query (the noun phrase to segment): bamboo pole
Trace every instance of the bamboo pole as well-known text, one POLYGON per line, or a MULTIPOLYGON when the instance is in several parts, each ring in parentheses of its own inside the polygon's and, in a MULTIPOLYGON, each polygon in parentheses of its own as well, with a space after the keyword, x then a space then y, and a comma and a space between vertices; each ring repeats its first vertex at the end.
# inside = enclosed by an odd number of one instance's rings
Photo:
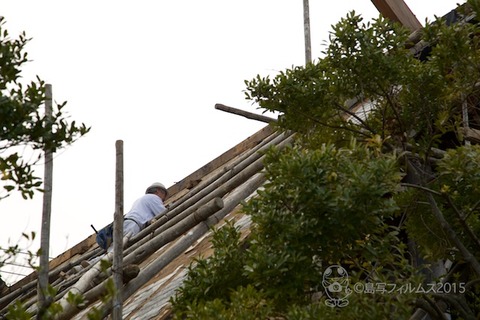
MULTIPOLYGON (((214 199, 206 205, 200 208, 184 223, 162 234, 161 241, 157 241, 152 246, 156 245, 160 247, 169 242, 174 240, 187 231, 216 212, 224 207, 223 199, 218 198, 214 199)), ((91 271, 89 275, 85 274, 75 287, 70 288, 70 292, 83 294, 90 284, 94 276, 98 275, 100 271, 98 269, 97 272, 91 271)), ((79 311, 77 308, 67 303, 65 299, 62 299, 61 303, 63 310, 61 314, 57 318, 58 320, 69 319, 79 311)), ((104 281, 92 289, 94 293, 98 294, 105 291, 101 287, 105 286, 104 281)), ((90 301, 99 297, 96 295, 92 298, 92 294, 85 295, 89 297, 89 302, 90 301)), ((126 257, 124 264, 128 265, 127 259, 126 257)), ((123 296, 123 302, 125 299, 125 290, 123 296)), ((108 259, 112 256, 110 252, 110 256, 105 257, 108 259)), ((99 265, 100 261, 96 264, 99 265)))
MULTIPOLYGON (((125 259, 125 263, 129 264, 143 260, 146 256, 160 248, 159 244, 162 244, 162 235, 166 232, 165 229, 170 226, 184 221, 188 215, 187 210, 181 213, 180 218, 175 217, 175 220, 166 226, 162 226, 155 231, 147 242, 137 247, 131 252, 126 254, 125 259)), ((211 197, 222 197, 236 188, 241 185, 251 177, 260 171, 263 167, 263 156, 247 167, 228 181, 215 189, 214 191, 209 194, 204 196, 205 201, 211 197)), ((285 143, 289 141, 289 138, 282 142, 285 143)))
POLYGON ((303 5, 304 27, 305 49, 305 64, 311 63, 312 59, 311 50, 311 44, 310 27, 309 6, 309 1, 307 0, 303 0, 303 5))
MULTIPOLYGON (((266 127, 247 139, 251 145, 247 151, 232 158, 225 159, 224 170, 219 170, 212 175, 207 173, 213 170, 211 168, 212 162, 201 168, 207 171, 202 178, 200 184, 189 190, 187 194, 181 196, 180 199, 168 205, 171 211, 190 197, 207 186, 212 182, 239 163, 254 153, 261 152, 266 149, 269 145, 277 143, 273 139, 278 137, 281 134, 271 129, 267 130, 271 126, 266 127), (257 136, 261 131, 265 136, 259 140, 257 136)), ((81 253, 79 257, 73 261, 71 260, 66 263, 58 264, 54 269, 50 271, 49 277, 50 281, 58 279, 62 274, 67 272, 85 260, 90 260, 103 254, 103 250, 97 247, 84 253, 81 253)), ((0 297, 0 314, 5 311, 4 309, 15 299, 20 295, 33 286, 37 284, 37 278, 32 277, 30 281, 18 286, 20 282, 15 285, 15 289, 2 297, 0 297)), ((150 233, 154 228, 153 224, 141 231, 148 231, 144 234, 150 233)), ((85 269, 78 271, 78 274, 84 273, 85 269)), ((232 152, 233 148, 227 152, 232 152)), ((220 164, 217 164, 216 170, 220 164)), ((243 141, 239 146, 244 144, 243 141)), ((177 186, 176 192, 179 191, 177 186)), ((217 160, 224 155, 216 159, 217 160)))
MULTIPOLYGON (((169 242, 174 240, 200 222, 204 220, 223 207, 223 201, 219 198, 215 198, 207 204, 197 209, 192 215, 176 228, 171 228, 162 234, 162 243, 158 241, 156 242, 160 247, 169 242)), ((67 300, 67 293, 82 294, 88 291, 92 284, 94 279, 98 277, 101 271, 100 265, 100 261, 93 266, 66 292, 62 292, 60 302, 63 309, 62 314, 58 316, 58 319, 67 319, 79 311, 76 307, 69 304, 67 300)), ((109 252, 102 258, 105 260, 111 261, 114 252, 109 252)), ((38 311, 34 309, 28 311, 35 315, 38 311)), ((130 264, 130 262, 125 259, 125 265, 130 264)), ((98 286, 104 286, 104 281, 102 281, 98 286)), ((95 291, 104 291, 97 288, 95 291)))
MULTIPOLYGON (((226 172, 217 180, 211 183, 200 192, 188 199, 180 206, 176 209, 181 209, 179 213, 171 211, 161 218, 163 223, 154 230, 147 239, 143 239, 137 246, 142 244, 162 232, 166 228, 182 219, 189 214, 189 210, 209 200, 214 197, 222 197, 229 192, 242 183, 252 175, 260 171, 263 167, 263 154, 259 153, 256 153, 231 168, 228 172, 226 172)), ((272 143, 276 143, 277 146, 282 147, 291 141, 291 137, 284 138, 287 137, 283 134, 272 141, 272 143)), ((268 148, 267 144, 264 148, 268 148)))
MULTIPOLYGON (((206 180, 193 189, 186 195, 181 198, 187 199, 186 200, 172 204, 170 208, 171 213, 175 209, 181 211, 189 207, 204 198, 205 194, 209 193, 213 190, 220 184, 226 181, 245 168, 253 162, 262 156, 263 152, 264 152, 273 145, 278 145, 289 136, 282 134, 274 133, 271 137, 250 150, 230 164, 225 166, 223 169, 209 179, 206 180), (203 195, 196 195, 202 191, 203 195)), ((172 213, 168 214, 172 216, 172 213)))
POLYGON ((237 172, 233 175, 225 182, 212 184, 202 192, 198 193, 196 196, 192 197, 192 201, 188 201, 191 206, 182 207, 173 214, 167 213, 160 218, 161 225, 151 232, 148 237, 144 236, 141 240, 132 239, 137 242, 133 245, 126 252, 126 257, 134 249, 149 242, 159 234, 172 225, 180 221, 187 216, 198 207, 216 197, 223 197, 228 192, 243 182, 242 180, 250 176, 259 171, 263 168, 263 158, 259 158, 243 170, 247 170, 247 174, 241 175, 237 172))
POLYGON ((251 119, 267 123, 277 122, 277 120, 273 118, 262 115, 257 114, 250 112, 231 107, 221 104, 217 103, 216 105, 215 103, 215 109, 242 116, 251 119))
MULTIPOLYGON (((228 179, 221 179, 215 183, 212 184, 186 201, 183 205, 179 206, 176 211, 169 212, 161 217, 157 222, 156 230, 152 230, 148 236, 144 236, 141 240, 137 240, 135 244, 130 247, 126 252, 126 257, 133 251, 150 241, 166 229, 189 215, 198 207, 216 197, 221 197, 236 186, 243 182, 239 179, 233 179, 238 173, 237 171, 232 169, 232 173, 228 175, 228 179), (224 187, 220 191, 219 186, 220 186, 224 187)), ((261 170, 263 166, 263 163, 261 159, 257 159, 254 163, 249 165, 248 170, 249 174, 251 175, 261 170)), ((245 176, 239 176, 240 178, 245 179, 245 176)))
POLYGON ((210 202, 200 207, 192 214, 191 214, 174 228, 170 228, 161 233, 144 245, 139 247, 129 254, 125 256, 125 264, 139 263, 151 254, 159 249, 167 243, 174 240, 188 230, 220 209, 224 207, 223 200, 218 197, 212 199, 210 202))
MULTIPOLYGON (((224 176, 231 171, 231 178, 237 174, 249 164, 256 159, 261 156, 261 153, 272 145, 277 145, 280 147, 291 141, 292 137, 287 134, 283 134, 273 133, 271 137, 256 146, 246 153, 241 156, 235 161, 229 165, 222 171, 219 174, 223 179, 227 180, 224 176)), ((208 194, 199 194, 199 198, 191 198, 190 193, 182 197, 192 201, 185 203, 188 206, 181 206, 177 209, 189 209, 199 203, 199 199, 204 199, 208 194)), ((80 270, 77 275, 72 278, 69 278, 68 282, 75 283, 78 279, 83 277, 82 273, 88 272, 91 267, 80 270)), ((84 256, 79 258, 78 262, 84 260, 86 256, 97 256, 101 250, 94 250, 93 252, 89 252, 84 256)), ((72 263, 54 272, 57 274, 63 270, 67 270, 73 267, 77 263, 72 263)), ((201 183, 205 183, 207 187, 218 178, 209 178, 201 183)), ((131 252, 142 245, 142 243, 135 243, 129 248, 126 246, 131 252)), ((193 189, 203 190, 206 187, 199 185, 193 189)), ((57 299, 61 298, 66 292, 57 294, 57 299)), ((214 190, 219 186, 217 185, 210 189, 214 190)), ((191 192, 198 192, 192 189, 191 192)), ((11 302, 11 298, 6 300, 11 302)), ((149 240, 144 238, 145 242, 149 240)), ((162 228, 160 231, 166 230, 162 228)), ((180 205, 184 203, 181 201, 180 205)), ((128 253, 126 250, 125 255, 128 253)), ((186 210, 188 211, 192 212, 194 211, 186 210)), ((182 212, 177 213, 181 214, 182 212)))
POLYGON ((117 140, 115 145, 116 147, 116 167, 115 198, 114 230, 113 239, 113 250, 114 254, 113 261, 113 269, 112 269, 114 276, 113 278, 114 282, 113 305, 112 316, 113 320, 122 320, 122 298, 123 278, 122 274, 123 266, 123 225, 124 219, 123 215, 124 207, 123 202, 124 186, 123 182, 124 178, 123 173, 123 140, 117 140))
MULTIPOLYGON (((123 237, 123 141, 120 140, 116 142, 116 210, 114 214, 114 254, 113 258, 114 270, 121 270, 117 273, 114 273, 118 276, 114 279, 117 290, 115 290, 114 299, 120 303, 120 318, 116 314, 117 319, 121 319, 121 304, 122 300, 121 297, 116 297, 115 295, 120 295, 123 286, 122 271, 123 267, 121 261, 123 258, 123 242, 122 244, 123 237), (115 239, 122 239, 121 241, 115 241, 115 239), (117 243, 118 249, 116 246, 117 243)), ((72 277, 68 282, 74 283, 82 276, 72 277)), ((59 293, 56 298, 61 297, 65 294, 59 293)), ((36 313, 39 311, 34 309, 28 311, 36 313)))
POLYGON ((274 132, 264 139, 258 144, 242 154, 238 156, 234 159, 228 163, 224 164, 223 170, 218 170, 212 174, 207 177, 202 179, 200 183, 193 188, 189 190, 187 194, 183 195, 179 200, 174 202, 169 205, 169 210, 171 211, 175 209, 180 205, 182 205, 185 201, 198 193, 203 190, 211 184, 215 182, 227 172, 238 166, 239 164, 244 162, 247 158, 254 159, 260 157, 262 152, 272 145, 275 145, 283 140, 285 137, 278 132, 274 132))
MULTIPOLYGON (((224 172, 229 169, 233 172, 239 173, 241 167, 248 166, 244 163, 239 165, 238 161, 241 163, 251 156, 252 158, 248 161, 253 161, 260 156, 261 151, 266 150, 270 145, 275 144, 280 146, 290 140, 292 139, 285 134, 272 133, 271 135, 256 146, 255 146, 247 152, 241 155, 236 159, 235 159, 222 170, 218 170, 220 178, 230 171, 224 172)), ((99 254, 95 250, 92 252, 88 252, 86 255, 79 257, 77 263, 70 263, 61 267, 61 269, 55 270, 56 277, 63 270, 67 270, 84 260, 86 256, 96 256, 99 254)), ((194 191, 203 190, 208 187, 211 181, 217 181, 213 180, 207 181, 213 177, 210 175, 207 180, 204 181, 193 189, 189 191, 189 193, 194 191)), ((84 277, 84 275, 80 276, 80 274, 89 272, 92 267, 87 267, 87 268, 80 270, 77 275, 67 280, 67 282, 73 282, 80 277, 79 284, 84 277)), ((182 201, 175 203, 173 207, 178 203, 179 209, 184 209, 199 203, 196 198, 196 202, 191 203, 187 206, 183 206, 187 204, 182 201)), ((191 200, 190 193, 181 197, 184 198, 189 198, 186 200, 191 200)), ((63 292, 57 295, 57 299, 62 296, 69 292, 63 292)), ((178 215, 183 212, 177 211, 178 215)), ((78 287, 79 283, 75 285, 78 287)), ((65 282, 61 285, 64 286, 65 282)), ((231 175, 235 177, 235 174, 231 175)))
POLYGON ((99 261, 86 272, 75 284, 70 287, 68 291, 59 302, 62 308, 63 312, 56 318, 61 318, 64 313, 69 313, 72 309, 76 309, 76 307, 71 305, 68 301, 68 297, 70 293, 75 295, 78 294, 82 295, 85 290, 90 287, 92 281, 96 276, 102 272, 101 265, 101 260, 111 261, 114 252, 109 252, 104 255, 100 261, 99 261))
MULTIPOLYGON (((216 180, 218 176, 222 177, 233 168, 233 171, 239 170, 240 166, 237 165, 254 154, 258 154, 251 159, 258 159, 259 153, 265 150, 271 145, 278 144, 285 139, 286 135, 273 132, 272 133, 256 145, 252 146, 248 151, 231 160, 224 168, 213 175, 208 175, 206 179, 202 179, 201 183, 189 191, 189 193, 181 197, 179 201, 173 204, 173 209, 185 203, 181 199, 189 199, 191 195, 205 189, 212 182, 216 180)), ((50 278, 54 277, 58 278, 60 274, 73 268, 83 260, 88 260, 88 257, 98 256, 100 252, 99 248, 94 248, 94 251, 89 251, 83 255, 79 256, 76 260, 65 265, 60 266, 51 272, 50 278)), ((17 290, 0 299, 0 305, 3 303, 9 304, 14 299, 28 291, 31 286, 36 284, 35 280, 21 287, 17 290)), ((79 270, 72 278, 71 276, 66 280, 59 279, 63 288, 70 286, 70 283, 75 283, 78 279, 82 279, 84 274, 88 272, 94 266, 92 266, 79 270)), ((58 300, 68 293, 67 291, 57 294, 56 300, 58 300)), ((195 205, 195 202, 190 202, 188 206, 183 206, 183 209, 195 205)), ((181 213, 181 211, 177 211, 177 213, 181 213)))
POLYGON ((23 293, 33 289, 34 287, 38 285, 37 281, 33 281, 29 283, 6 295, 1 298, 0 299, 0 305, 2 309, 0 313, 1 314, 2 314, 7 311, 6 310, 10 304, 17 300, 19 296, 23 293))
MULTIPOLYGON (((180 201, 174 204, 169 208, 181 209, 168 212, 169 219, 156 221, 129 241, 132 245, 127 244, 124 253, 125 256, 151 239, 154 235, 154 230, 184 210, 189 209, 183 215, 183 217, 192 213, 202 203, 202 199, 207 201, 214 197, 206 196, 229 179, 237 174, 254 161, 261 157, 262 153, 272 145, 282 145, 282 141, 286 139, 290 139, 288 135, 273 132, 270 136, 246 153, 242 155, 233 163, 225 167, 225 169, 191 190, 188 194, 181 198, 187 198, 187 201, 180 201), (206 192, 200 194, 194 198, 191 197, 205 188, 208 188, 206 192), (218 179, 220 175, 221 180, 212 185, 211 184, 218 179), (151 237, 143 238, 148 235, 151 237)), ((87 253, 90 257, 98 254, 87 253)), ((157 234, 168 228, 162 228, 157 234)), ((88 270, 82 270, 78 271, 83 273, 88 270)), ((163 215, 160 219, 165 218, 163 215)), ((78 259, 80 261, 85 259, 78 259)), ((228 190, 223 192, 228 192, 228 190)))
MULTIPOLYGON (((431 46, 432 44, 425 41, 421 39, 423 34, 423 28, 420 28, 411 33, 407 40, 405 44, 409 50, 411 54, 416 55, 427 47, 431 46)), ((463 9, 467 9, 464 16, 461 20, 456 23, 459 24, 469 23, 476 19, 476 15, 472 14, 471 10, 466 7, 462 5, 463 9)), ((381 0, 374 0, 379 1, 381 0)))
POLYGON ((204 203, 216 197, 221 197, 234 188, 236 184, 243 182, 239 180, 231 180, 228 185, 227 182, 244 170, 248 169, 251 175, 259 171, 263 168, 263 156, 261 152, 265 150, 272 145, 277 145, 281 147, 291 142, 292 137, 285 134, 281 134, 273 139, 270 143, 263 146, 256 152, 229 168, 227 172, 222 172, 221 176, 213 182, 213 180, 201 190, 189 196, 186 200, 163 215, 161 216, 148 227, 143 230, 128 242, 132 243, 125 251, 125 257, 134 250, 148 241, 164 230, 164 228, 160 229, 167 221, 174 220, 177 215, 182 214, 185 216, 189 214, 188 209, 191 212, 204 203), (218 189, 222 186, 221 190, 218 189))
MULTIPOLYGON (((44 192, 43 197, 42 223, 41 234, 41 245, 40 266, 37 285, 38 305, 39 310, 45 309, 51 301, 47 301, 47 289, 49 282, 49 273, 50 229, 51 211, 52 189, 53 161, 52 151, 49 145, 50 141, 47 140, 45 150, 44 192)), ((45 117, 47 121, 47 128, 49 128, 52 118, 52 84, 45 84, 45 117)))
MULTIPOLYGON (((34 287, 38 285, 38 279, 33 279, 32 281, 25 284, 19 287, 15 290, 0 298, 0 316, 8 311, 8 307, 17 300, 20 295, 23 297, 20 298, 25 298, 25 292, 31 291, 34 287)), ((88 260, 95 256, 97 256, 104 251, 103 249, 97 248, 92 251, 87 252, 86 254, 82 256, 76 261, 72 263, 68 263, 49 272, 49 278, 52 282, 52 278, 57 283, 52 283, 52 286, 56 284, 61 281, 60 276, 61 272, 66 272, 71 269, 78 265, 84 260, 88 260)), ((76 277, 72 277, 62 283, 62 286, 67 286, 71 283, 76 282, 80 276, 82 271, 79 271, 79 275, 76 277)), ((62 296, 61 294, 57 294, 55 300, 62 296)), ((31 304, 26 305, 27 309, 31 304)), ((32 310, 27 310, 30 312, 32 310)))
MULTIPOLYGON (((264 157, 259 158, 243 170, 235 172, 235 170, 231 171, 236 173, 234 176, 224 183, 216 183, 212 184, 213 190, 207 194, 203 196, 204 201, 213 197, 222 197, 226 194, 240 185, 256 173, 261 171, 263 168, 263 161, 264 157)), ((172 226, 179 222, 189 215, 188 210, 185 210, 173 217, 153 233, 154 236, 162 232, 163 230, 172 226)))
MULTIPOLYGON (((75 284, 70 287, 69 289, 59 301, 61 308, 62 306, 63 312, 56 318, 61 318, 63 314, 72 312, 72 309, 76 309, 68 301, 69 294, 83 294, 91 285, 93 280, 96 276, 102 272, 101 264, 102 260, 112 261, 114 252, 112 251, 106 253, 99 261, 88 269, 75 284)), ((121 246, 123 248, 127 241, 127 237, 123 237, 123 242, 121 246)), ((119 236, 122 238, 122 235, 119 236)))
MULTIPOLYGON (((30 313, 34 315, 38 314, 38 296, 35 290, 27 291, 22 296, 22 300, 26 302, 22 302, 24 308, 30 313), (30 300, 26 301, 25 300, 30 298, 30 300)), ((77 281, 79 277, 75 278, 71 278, 66 281, 62 283, 62 279, 58 279, 54 282, 49 284, 60 291, 59 285, 61 284, 62 287, 65 288, 77 281)), ((56 301, 65 295, 66 289, 63 290, 56 293, 55 300, 56 301)), ((2 310, 0 313, 0 318, 2 320, 1 315, 9 310, 2 310)))
POLYGON ((208 175, 232 160, 243 154, 263 141, 267 137, 274 133, 276 130, 271 125, 267 125, 246 139, 229 149, 211 161, 204 165, 173 185, 168 188, 170 197, 174 196, 181 197, 180 195, 182 190, 189 189, 189 185, 196 180, 201 180, 208 175))
MULTIPOLYGON (((273 135, 277 134, 272 126, 268 125, 257 132, 192 173, 172 186, 168 188, 170 196, 166 203, 170 205, 185 198, 184 191, 193 189, 188 185, 193 181, 198 180, 204 182, 206 178, 210 179, 211 173, 222 167, 243 156, 254 148, 263 143, 273 135)), ((64 273, 84 260, 90 260, 93 256, 98 257, 102 253, 97 246, 91 250, 91 246, 94 242, 94 236, 92 235, 56 258, 49 262, 49 266, 53 273, 48 276, 52 282, 52 275, 56 279, 64 273)), ((9 294, 26 285, 34 281, 36 286, 38 275, 35 270, 29 275, 8 288, 9 294)), ((1 304, 0 308, 4 308, 1 304)))
MULTIPOLYGON (((253 193, 265 182, 265 177, 263 173, 258 173, 226 197, 225 201, 225 205, 222 209, 198 224, 189 232, 180 239, 170 248, 157 259, 141 271, 139 275, 125 286, 123 299, 126 300, 162 270, 167 265, 191 246, 221 220, 228 214, 232 212, 241 202, 253 193)), ((104 315, 109 313, 107 309, 104 315)))

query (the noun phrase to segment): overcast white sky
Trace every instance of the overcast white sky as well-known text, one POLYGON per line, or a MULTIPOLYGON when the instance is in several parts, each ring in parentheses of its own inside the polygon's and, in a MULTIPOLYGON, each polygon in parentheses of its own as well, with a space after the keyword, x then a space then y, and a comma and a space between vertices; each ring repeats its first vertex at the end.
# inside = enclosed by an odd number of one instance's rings
MULTIPOLYGON (((54 99, 59 102, 68 101, 65 109, 72 119, 92 127, 91 132, 71 146, 55 155, 54 171, 50 254, 53 258, 92 234, 91 224, 99 228, 112 221, 115 195, 115 140, 124 140, 125 213, 151 182, 160 181, 168 187, 262 128, 265 124, 215 110, 215 102, 254 112, 261 112, 244 97, 244 80, 250 80, 258 74, 266 76, 304 63, 303 0, 264 0, 104 1, 0 0, 1 12, 12 37, 24 30, 33 39, 26 48, 31 61, 24 69, 23 78, 32 79, 37 75, 53 86, 54 99)), ((22 232, 35 231, 40 239, 42 204, 42 194, 37 194, 33 200, 24 201, 18 194, 0 201, 0 247, 18 243, 22 232)), ((332 25, 352 9, 369 20, 379 14, 370 0, 342 0, 332 1, 310 0, 312 58, 319 57, 332 25)), ((407 0, 408 4, 422 24, 435 15, 442 16, 464 0, 407 0)), ((6 271, 26 274, 31 272, 18 266, 10 266, 6 271)), ((0 271, 3 279, 10 283, 19 278, 0 271)), ((35 169, 43 177, 43 168, 41 164, 35 169)), ((38 242, 25 249, 37 250, 38 242)))

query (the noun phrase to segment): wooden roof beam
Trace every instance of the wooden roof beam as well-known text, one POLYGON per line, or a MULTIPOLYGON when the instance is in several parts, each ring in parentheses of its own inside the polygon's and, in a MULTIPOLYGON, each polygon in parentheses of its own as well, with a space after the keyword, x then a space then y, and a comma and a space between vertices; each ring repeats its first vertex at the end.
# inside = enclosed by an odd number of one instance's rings
POLYGON ((372 2, 380 13, 380 14, 389 19, 393 21, 401 23, 405 27, 409 28, 412 32, 418 29, 422 28, 422 24, 421 24, 413 13, 403 0, 372 0, 372 2))
POLYGON ((276 119, 262 115, 257 114, 239 109, 231 107, 221 104, 217 103, 216 105, 215 103, 215 109, 242 116, 246 117, 246 118, 255 120, 267 123, 277 122, 277 119, 276 119))

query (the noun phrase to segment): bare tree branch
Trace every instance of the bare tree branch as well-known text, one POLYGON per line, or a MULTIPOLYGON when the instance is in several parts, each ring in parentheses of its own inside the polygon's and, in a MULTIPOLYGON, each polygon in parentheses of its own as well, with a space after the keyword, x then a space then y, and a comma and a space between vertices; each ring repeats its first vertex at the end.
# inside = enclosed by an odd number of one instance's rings
POLYGON ((448 203, 454 211, 460 221, 461 224, 467 233, 475 243, 475 244, 479 249, 480 247, 480 240, 475 234, 468 224, 466 222, 465 216, 455 205, 449 195, 445 194, 444 197, 447 201, 448 203))
POLYGON ((431 193, 427 193, 428 200, 431 205, 433 214, 440 224, 451 240, 459 250, 464 258, 471 266, 477 275, 480 276, 480 264, 478 261, 467 248, 466 248, 458 237, 457 234, 448 222, 443 215, 431 193))
POLYGON ((439 192, 434 190, 420 185, 408 183, 401 183, 401 186, 409 187, 419 189, 427 192, 433 194, 441 196, 442 194, 439 192))

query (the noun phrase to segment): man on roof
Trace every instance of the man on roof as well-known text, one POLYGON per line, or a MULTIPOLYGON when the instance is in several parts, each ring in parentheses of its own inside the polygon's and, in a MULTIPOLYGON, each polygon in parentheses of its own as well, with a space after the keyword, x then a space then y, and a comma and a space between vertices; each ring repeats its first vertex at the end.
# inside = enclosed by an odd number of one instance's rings
MULTIPOLYGON (((146 189, 145 194, 134 202, 129 212, 124 217, 123 232, 123 236, 130 238, 138 233, 147 226, 152 219, 165 213, 166 209, 164 202, 168 195, 168 191, 162 183, 155 182, 146 189)), ((98 232, 96 238, 97 244, 102 248, 108 252, 112 252, 113 248, 112 244, 113 238, 113 225, 112 223, 98 232)), ((86 260, 82 261, 81 266, 86 267, 99 261, 102 257, 100 256, 89 261, 86 260)), ((76 272, 79 270, 75 270, 72 272, 76 272)))
MULTIPOLYGON (((162 214, 167 210, 164 204, 164 202, 168 194, 168 191, 162 183, 156 182, 147 188, 145 194, 134 202, 129 212, 124 216, 123 233, 123 237, 127 237, 130 238, 138 233, 147 226, 152 219, 162 214)), ((96 241, 101 248, 110 252, 114 249, 111 245, 113 240, 113 223, 97 232, 96 241)))
POLYGON ((156 182, 147 188, 145 194, 134 202, 129 212, 125 215, 123 228, 124 236, 128 236, 129 238, 137 234, 148 225, 149 222, 154 218, 164 213, 166 209, 164 202, 168 194, 168 191, 162 183, 156 182))

